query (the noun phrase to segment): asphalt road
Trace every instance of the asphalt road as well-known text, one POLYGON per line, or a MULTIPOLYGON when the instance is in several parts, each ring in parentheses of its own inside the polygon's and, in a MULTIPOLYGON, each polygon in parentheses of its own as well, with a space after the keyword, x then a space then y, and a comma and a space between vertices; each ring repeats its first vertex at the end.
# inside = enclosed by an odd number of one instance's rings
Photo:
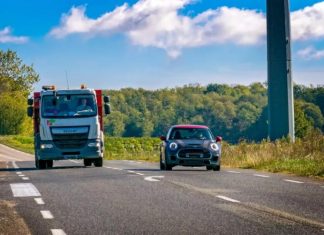
POLYGON ((206 171, 205 168, 191 168, 175 167, 173 171, 167 172, 158 170, 158 164, 133 161, 105 161, 102 168, 89 167, 85 168, 81 161, 60 161, 54 162, 54 169, 38 170, 34 168, 33 156, 21 153, 0 145, 0 161, 6 161, 6 167, 0 170, 8 173, 0 177, 0 200, 14 200, 17 205, 17 211, 24 219, 33 234, 324 234, 324 182, 305 178, 259 172, 251 170, 233 169, 223 169, 219 172, 206 171))

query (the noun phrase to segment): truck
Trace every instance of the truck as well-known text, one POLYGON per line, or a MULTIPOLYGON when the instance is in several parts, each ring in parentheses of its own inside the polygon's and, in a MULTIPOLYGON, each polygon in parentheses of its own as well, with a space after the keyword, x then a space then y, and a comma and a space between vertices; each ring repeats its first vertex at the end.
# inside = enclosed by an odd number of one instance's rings
POLYGON ((53 168, 53 160, 83 159, 84 166, 91 166, 92 164, 96 167, 102 167, 104 155, 104 133, 103 118, 110 113, 110 100, 109 96, 104 96, 102 90, 88 89, 85 85, 81 85, 80 89, 73 89, 57 90, 55 86, 51 85, 42 87, 42 91, 33 93, 33 97, 28 99, 28 105, 27 112, 28 116, 33 118, 34 138, 35 162, 36 168, 40 169, 53 168))

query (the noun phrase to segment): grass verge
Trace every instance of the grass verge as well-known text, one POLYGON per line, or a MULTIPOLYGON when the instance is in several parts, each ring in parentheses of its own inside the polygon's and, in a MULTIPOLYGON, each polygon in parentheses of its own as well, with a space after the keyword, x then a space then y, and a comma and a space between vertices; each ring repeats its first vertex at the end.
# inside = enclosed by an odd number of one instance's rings
MULTIPOLYGON (((252 143, 242 142, 237 145, 230 145, 223 142, 222 155, 222 165, 235 168, 246 168, 264 170, 271 172, 280 172, 291 173, 302 176, 310 176, 324 179, 324 135, 315 131, 302 139, 297 139, 295 143, 291 143, 284 139, 273 142, 265 141, 258 143, 252 143)), ((139 160, 155 162, 159 161, 159 146, 160 140, 157 138, 125 138, 105 137, 105 158, 109 160, 139 160)), ((0 136, 0 143, 10 146, 29 153, 33 153, 33 138, 22 136, 0 136)))

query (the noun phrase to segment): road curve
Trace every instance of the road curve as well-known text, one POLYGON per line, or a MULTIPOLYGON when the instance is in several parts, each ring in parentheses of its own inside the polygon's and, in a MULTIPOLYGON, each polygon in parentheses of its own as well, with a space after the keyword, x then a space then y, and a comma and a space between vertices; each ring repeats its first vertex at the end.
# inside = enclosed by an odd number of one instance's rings
POLYGON ((166 172, 158 170, 158 164, 134 161, 104 161, 104 167, 100 168, 90 167, 83 167, 82 161, 62 161, 54 162, 54 169, 38 170, 34 168, 33 156, 24 154, 6 147, 0 146, 0 159, 6 162, 7 167, 0 170, 8 172, 0 182, 0 200, 14 200, 17 205, 17 211, 25 220, 33 234, 186 234, 324 234, 324 182, 298 177, 237 169, 223 169, 219 172, 207 171, 203 168, 191 168, 175 167, 173 171, 166 172))

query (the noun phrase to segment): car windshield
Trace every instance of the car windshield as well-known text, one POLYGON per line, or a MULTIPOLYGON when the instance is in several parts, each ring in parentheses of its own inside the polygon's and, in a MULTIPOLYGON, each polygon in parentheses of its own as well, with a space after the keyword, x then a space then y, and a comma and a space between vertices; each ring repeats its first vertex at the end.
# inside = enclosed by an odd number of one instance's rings
POLYGON ((204 128, 175 128, 171 131, 170 136, 169 140, 170 139, 172 140, 183 139, 191 139, 208 140, 212 140, 213 138, 209 130, 204 128))
POLYGON ((51 95, 47 96, 42 96, 42 116, 45 117, 52 118, 57 117, 55 118, 64 117, 76 117, 95 116, 97 113, 97 108, 94 95, 58 95, 56 96, 51 95))

